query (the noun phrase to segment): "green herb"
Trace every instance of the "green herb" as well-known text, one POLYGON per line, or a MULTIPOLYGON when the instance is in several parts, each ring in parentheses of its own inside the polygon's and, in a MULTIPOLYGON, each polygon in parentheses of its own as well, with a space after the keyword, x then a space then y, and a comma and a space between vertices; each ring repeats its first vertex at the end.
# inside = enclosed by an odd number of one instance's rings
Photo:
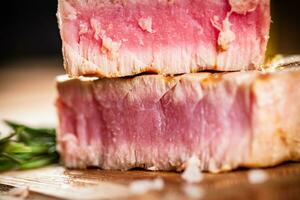
POLYGON ((22 124, 15 123, 10 121, 4 121, 8 126, 12 128, 12 133, 5 137, 0 140, 0 171, 4 171, 14 169, 27 169, 36 168, 48 165, 53 163, 57 163, 59 159, 59 155, 56 150, 56 133, 55 129, 35 128, 29 127, 22 124))

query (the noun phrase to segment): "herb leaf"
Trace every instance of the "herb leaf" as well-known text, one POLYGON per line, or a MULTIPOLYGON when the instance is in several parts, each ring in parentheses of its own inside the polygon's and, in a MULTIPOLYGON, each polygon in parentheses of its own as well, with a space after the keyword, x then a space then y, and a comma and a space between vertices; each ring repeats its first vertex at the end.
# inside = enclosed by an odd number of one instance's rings
POLYGON ((21 124, 9 121, 4 122, 12 129, 12 133, 6 137, 0 139, 0 171, 3 171, 15 169, 28 169, 40 167, 54 163, 58 163, 59 155, 56 150, 56 133, 55 129, 49 128, 34 128, 21 124))

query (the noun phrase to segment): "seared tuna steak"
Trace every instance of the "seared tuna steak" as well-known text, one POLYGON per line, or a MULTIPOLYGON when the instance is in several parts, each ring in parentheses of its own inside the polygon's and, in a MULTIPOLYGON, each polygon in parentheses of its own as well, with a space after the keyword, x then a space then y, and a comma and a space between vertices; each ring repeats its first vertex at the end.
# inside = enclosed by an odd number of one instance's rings
POLYGON ((59 0, 58 11, 58 18, 63 47, 65 66, 67 73, 72 76, 89 75, 108 77, 120 77, 138 74, 144 72, 154 72, 160 74, 174 74, 187 73, 205 70, 232 71, 258 68, 263 63, 265 50, 269 35, 270 15, 270 0, 143 0, 119 0, 115 1, 99 0, 88 1, 84 0, 59 0))
POLYGON ((240 166, 253 167, 262 167, 275 165, 284 161, 300 159, 300 70, 270 73, 250 72, 237 72, 220 74, 204 73, 189 74, 172 77, 166 77, 159 75, 147 75, 128 78, 105 79, 97 78, 90 78, 70 79, 65 76, 58 77, 57 85, 59 94, 57 101, 57 107, 59 115, 58 144, 62 159, 67 167, 80 168, 95 166, 105 169, 119 169, 124 170, 137 167, 154 170, 180 170, 185 162, 192 156, 199 158, 202 170, 214 172, 230 170, 240 166))

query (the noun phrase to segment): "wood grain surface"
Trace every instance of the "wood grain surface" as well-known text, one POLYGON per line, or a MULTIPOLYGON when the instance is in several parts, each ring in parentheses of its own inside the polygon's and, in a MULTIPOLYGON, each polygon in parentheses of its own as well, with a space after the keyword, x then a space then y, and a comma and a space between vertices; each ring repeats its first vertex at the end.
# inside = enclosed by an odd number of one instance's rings
MULTIPOLYGON (((27 199, 34 200, 39 199, 43 200, 66 199, 100 199, 147 199, 164 199, 168 200, 187 199, 193 199, 184 192, 186 187, 190 187, 190 185, 183 181, 179 173, 171 172, 152 172, 139 170, 123 171, 106 171, 98 169, 78 170, 69 170, 58 165, 39 169, 24 171, 13 171, 4 173, 0 173, 0 199, 8 199, 7 192, 14 187, 20 187, 29 186, 30 194, 27 199), (129 188, 130 183, 136 180, 152 179, 160 177, 164 180, 165 185, 162 191, 152 191, 139 195, 132 194, 129 188)), ((5 119, 9 119, 38 126, 42 125, 55 126, 56 120, 55 109, 53 105, 56 96, 54 76, 63 73, 62 66, 62 62, 58 60, 47 60, 37 60, 23 61, 5 64, 5 66, 1 66, 0 81, 0 118, 5 119)), ((268 176, 265 182, 258 184, 253 184, 248 181, 249 170, 245 169, 240 169, 229 173, 213 174, 204 173, 204 179, 201 183, 192 185, 202 191, 202 199, 216 200, 247 199, 300 199, 300 163, 286 163, 276 167, 264 169, 268 176)), ((0 131, 5 133, 5 127, 1 126, 0 131)))
MULTIPOLYGON (((75 200, 86 199, 90 200, 115 199, 174 199, 192 199, 184 192, 184 188, 190 186, 181 177, 179 173, 171 172, 152 172, 139 170, 125 171, 127 172, 117 171, 107 171, 98 169, 76 170, 71 170, 65 169, 61 166, 52 166, 33 170, 8 172, 0 174, 0 182, 2 191, 8 190, 6 185, 20 187, 28 186, 31 192, 28 199, 34 199, 38 197, 43 200, 46 199, 71 199, 75 200), (129 184, 136 180, 145 180, 154 179, 160 177, 164 180, 165 186, 161 191, 152 191, 139 195, 132 194, 129 188, 129 184)), ((265 182, 258 184, 251 184, 248 179, 249 170, 241 169, 233 172, 217 174, 211 174, 205 173, 203 182, 192 185, 204 191, 202 199, 220 200, 241 199, 299 199, 300 195, 300 164, 296 163, 288 163, 272 168, 264 169, 268 176, 265 182)))

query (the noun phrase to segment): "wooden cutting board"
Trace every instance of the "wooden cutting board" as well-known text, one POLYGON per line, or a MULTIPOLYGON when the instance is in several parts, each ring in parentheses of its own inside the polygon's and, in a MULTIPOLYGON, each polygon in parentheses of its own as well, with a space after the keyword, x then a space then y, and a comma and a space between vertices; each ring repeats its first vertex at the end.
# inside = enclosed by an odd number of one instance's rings
MULTIPOLYGON (((138 199, 164 199, 168 200, 189 199, 184 191, 191 186, 182 180, 179 173, 169 172, 152 172, 135 170, 123 172, 121 171, 105 171, 97 169, 79 170, 69 170, 65 169, 61 166, 51 166, 46 168, 24 171, 16 171, 0 173, 0 200, 8 198, 4 194, 13 187, 21 187, 28 186, 30 191, 29 199, 33 200, 76 199, 86 199, 90 200, 99 199, 138 199), (130 192, 129 187, 130 183, 136 180, 153 179, 160 176, 164 181, 165 185, 162 191, 153 191, 139 195, 134 195, 130 192)), ((48 125, 55 126, 55 109, 53 105, 55 98, 55 89, 54 76, 63 73, 62 61, 58 60, 31 60, 29 61, 15 62, 2 67, 0 75, 0 119, 2 118, 14 120, 32 125, 48 125)), ((290 163, 275 167, 263 170, 269 175, 267 181, 260 184, 250 184, 247 178, 249 171, 241 169, 230 173, 214 174, 205 174, 202 182, 193 186, 201 191, 204 199, 226 200, 231 199, 300 199, 300 163, 290 163)), ((3 128, 0 123, 0 130, 3 131, 3 128)))
MULTIPOLYGON (((185 199, 192 199, 184 192, 186 187, 190 187, 181 177, 179 173, 171 172, 152 172, 139 170, 125 171, 127 172, 117 171, 108 171, 96 169, 80 170, 68 170, 60 166, 51 166, 39 169, 23 171, 13 171, 0 174, 0 181, 2 192, 10 189, 8 186, 22 187, 27 186, 31 192, 28 199, 35 199, 48 200, 52 199, 93 200, 97 199, 101 200, 108 199, 170 199, 174 200, 185 199), (152 191, 139 195, 132 194, 129 188, 129 184, 136 180, 154 179, 160 176, 164 181, 165 185, 163 189, 159 191, 152 191)), ((300 163, 290 163, 272 168, 264 169, 268 176, 267 180, 260 184, 253 184, 248 181, 249 170, 241 169, 233 172, 217 174, 211 174, 205 173, 202 183, 192 185, 198 188, 203 192, 203 199, 216 199, 220 200, 235 199, 300 199, 300 163)))

